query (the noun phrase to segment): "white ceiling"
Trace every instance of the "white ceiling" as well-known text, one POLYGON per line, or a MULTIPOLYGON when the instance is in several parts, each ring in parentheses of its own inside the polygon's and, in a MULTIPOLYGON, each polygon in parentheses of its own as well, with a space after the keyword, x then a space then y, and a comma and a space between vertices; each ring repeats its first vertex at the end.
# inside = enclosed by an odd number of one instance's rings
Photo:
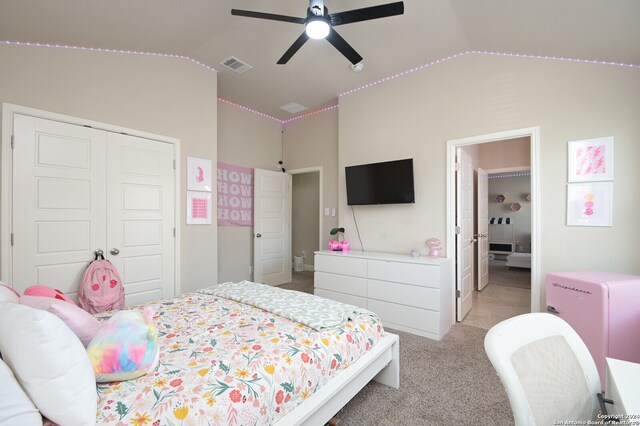
MULTIPOLYGON (((277 61, 304 29, 302 25, 233 16, 229 13, 232 8, 294 16, 306 17, 307 0, 0 0, 0 41, 43 43, 173 54, 185 56, 219 70, 217 96, 283 120, 291 118, 291 114, 279 109, 280 105, 296 101, 312 110, 335 104, 339 93, 450 55, 472 50, 554 56, 640 64, 640 0, 405 0, 404 15, 341 26, 336 29, 364 59, 364 71, 353 73, 350 62, 324 40, 309 40, 286 65, 276 65, 277 61), (237 74, 219 64, 230 56, 235 56, 255 67, 244 74, 237 74)), ((324 0, 330 13, 389 3, 395 0, 324 0)))

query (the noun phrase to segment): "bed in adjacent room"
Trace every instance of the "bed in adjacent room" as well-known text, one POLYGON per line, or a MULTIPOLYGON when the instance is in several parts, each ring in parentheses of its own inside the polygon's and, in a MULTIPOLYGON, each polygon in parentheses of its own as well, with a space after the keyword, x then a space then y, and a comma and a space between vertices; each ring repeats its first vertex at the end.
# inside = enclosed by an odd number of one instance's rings
MULTIPOLYGON (((268 424, 323 424, 329 419, 370 380, 376 376, 379 381, 397 388, 399 377, 397 336, 385 332, 376 315, 362 309, 339 311, 340 324, 335 324, 335 318, 322 320, 315 313, 326 309, 326 300, 331 307, 342 304, 313 296, 270 287, 268 291, 277 290, 277 297, 293 308, 276 314, 251 305, 265 306, 264 297, 241 288, 221 293, 212 288, 203 292, 192 293, 149 304, 155 309, 154 323, 157 328, 160 351, 159 364, 155 371, 133 380, 98 384, 98 403, 97 424, 227 425, 268 424), (235 293, 246 303, 228 299, 235 293)), ((238 283, 246 286, 269 287, 250 283, 238 283)))
POLYGON ((509 254, 506 258, 506 264, 507 268, 512 267, 531 269, 531 253, 516 252, 509 254))

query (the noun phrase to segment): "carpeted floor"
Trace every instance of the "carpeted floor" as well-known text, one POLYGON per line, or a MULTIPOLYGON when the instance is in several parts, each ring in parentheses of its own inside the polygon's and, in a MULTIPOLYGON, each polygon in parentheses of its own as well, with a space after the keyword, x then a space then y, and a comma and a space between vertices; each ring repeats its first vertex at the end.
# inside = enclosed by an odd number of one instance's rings
MULTIPOLYGON (((449 332, 440 342, 404 332, 388 330, 400 336, 400 389, 394 389, 372 381, 334 417, 340 419, 339 426, 400 425, 412 426, 425 425, 513 425, 513 418, 505 391, 484 351, 484 337, 487 330, 458 323, 453 326, 449 332)), ((279 287, 313 293, 313 272, 294 272, 291 282, 279 287)))
POLYGON ((486 330, 457 323, 440 342, 407 333, 390 330, 400 336, 400 361, 401 371, 400 386, 397 390, 372 381, 334 417, 340 419, 340 426, 381 425, 512 425, 514 420, 504 388, 485 354, 483 343, 486 330))

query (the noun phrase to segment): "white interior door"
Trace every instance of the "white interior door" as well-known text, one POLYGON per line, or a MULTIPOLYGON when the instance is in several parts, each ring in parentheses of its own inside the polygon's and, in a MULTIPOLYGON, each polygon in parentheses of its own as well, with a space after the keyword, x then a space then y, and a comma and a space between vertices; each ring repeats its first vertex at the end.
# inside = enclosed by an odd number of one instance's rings
POLYGON ((127 305, 143 303, 155 298, 173 296, 175 289, 175 241, 173 236, 175 196, 172 144, 103 131, 87 127, 16 114, 13 121, 14 141, 12 172, 12 224, 13 244, 10 256, 10 280, 20 293, 29 285, 38 284, 55 287, 75 298, 84 270, 98 248, 104 251, 104 256, 116 266, 125 285, 127 305))
POLYGON ((173 230, 175 225, 174 214, 175 197, 174 190, 173 148, 172 144, 121 134, 109 133, 107 137, 108 152, 107 157, 108 168, 107 177, 107 239, 105 248, 106 255, 118 270, 125 288, 126 306, 140 304, 163 297, 168 297, 174 295, 174 241, 173 230))
POLYGON ((482 290, 489 283, 489 262, 488 223, 488 174, 486 170, 479 168, 477 170, 477 221, 478 225, 477 236, 477 242, 478 246, 477 255, 478 271, 477 284, 478 290, 482 290))
POLYGON ((270 285, 278 285, 291 281, 291 175, 286 173, 255 169, 254 174, 254 281, 270 285))
POLYGON ((458 292, 457 301, 457 321, 462 321, 472 307, 473 281, 473 264, 474 258, 473 253, 474 235, 473 222, 473 201, 474 197, 473 184, 473 166, 469 154, 461 148, 457 148, 456 198, 456 225, 459 231, 456 235, 456 287, 458 292))
POLYGON ((93 258, 94 249, 105 247, 106 239, 106 155, 106 133, 100 130, 15 114, 14 119, 14 140, 12 176, 12 220, 13 246, 11 252, 11 282, 16 290, 22 293, 26 287, 36 284, 46 285, 57 288, 73 297, 77 292, 78 286, 88 262, 93 258))

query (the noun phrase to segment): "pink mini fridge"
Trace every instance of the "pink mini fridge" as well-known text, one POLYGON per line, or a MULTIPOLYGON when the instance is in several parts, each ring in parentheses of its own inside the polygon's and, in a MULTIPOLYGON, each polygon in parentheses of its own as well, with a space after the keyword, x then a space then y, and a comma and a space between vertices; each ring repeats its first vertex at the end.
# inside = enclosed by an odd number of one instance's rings
POLYGON ((597 366, 603 391, 605 387, 606 364, 605 358, 609 357, 633 362, 640 363, 640 277, 610 272, 584 271, 582 272, 548 273, 546 279, 546 289, 547 311, 556 314, 569 323, 586 344, 597 366))

